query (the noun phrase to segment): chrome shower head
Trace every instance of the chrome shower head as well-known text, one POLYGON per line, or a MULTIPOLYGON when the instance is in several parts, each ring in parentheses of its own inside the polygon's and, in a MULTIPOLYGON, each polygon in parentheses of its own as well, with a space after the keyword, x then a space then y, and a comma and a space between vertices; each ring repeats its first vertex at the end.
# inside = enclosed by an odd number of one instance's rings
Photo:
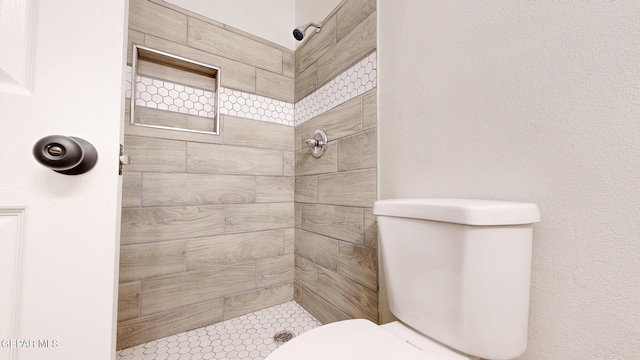
POLYGON ((304 38, 305 34, 306 31, 308 27, 312 26, 316 28, 316 33, 320 31, 322 27, 322 23, 317 23, 312 22, 305 24, 306 25, 296 27, 293 31, 293 35, 296 40, 300 41, 304 38))

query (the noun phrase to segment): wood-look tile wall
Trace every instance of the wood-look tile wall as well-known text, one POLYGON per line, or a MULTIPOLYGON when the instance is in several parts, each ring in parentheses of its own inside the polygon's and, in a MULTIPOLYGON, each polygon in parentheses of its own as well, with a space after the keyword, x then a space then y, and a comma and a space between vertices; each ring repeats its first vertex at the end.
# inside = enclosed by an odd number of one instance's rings
MULTIPOLYGON (((190 133, 125 125, 125 152, 131 156, 131 164, 124 167, 118 330, 118 349, 213 323, 293 299, 294 249, 294 127, 228 116, 222 116, 220 136, 190 133)), ((292 102, 294 94, 294 52, 189 13, 155 0, 130 0, 129 42, 143 45, 221 67, 221 86, 285 101, 292 102)), ((163 120, 172 113, 139 106, 135 116, 163 120)), ((154 66, 144 70, 153 77, 154 66)))
MULTIPOLYGON (((295 130, 295 207, 296 216, 295 243, 295 300, 323 323, 353 318, 364 318, 378 322, 378 280, 377 233, 372 208, 376 199, 377 139, 376 88, 298 126, 295 130), (328 149, 322 158, 314 158, 303 141, 311 137, 316 129, 324 129, 329 139, 328 149)), ((322 31, 309 38, 296 52, 295 95, 296 101, 308 95, 376 49, 376 0, 346 0, 326 19, 322 31)))
POLYGON ((318 33, 310 33, 307 40, 295 51, 295 101, 302 99, 375 50, 377 41, 376 0, 344 0, 323 22, 323 29, 318 33))

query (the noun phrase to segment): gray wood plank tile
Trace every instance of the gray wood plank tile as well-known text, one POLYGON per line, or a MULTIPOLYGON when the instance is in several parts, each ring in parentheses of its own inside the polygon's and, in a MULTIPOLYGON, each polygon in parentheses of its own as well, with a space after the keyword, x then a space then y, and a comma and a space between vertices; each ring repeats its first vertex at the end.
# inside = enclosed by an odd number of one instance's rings
POLYGON ((358 208, 315 204, 304 204, 302 207, 302 229, 307 231, 358 244, 363 244, 364 233, 363 214, 363 210, 358 208))
POLYGON ((318 283, 319 265, 298 255, 295 255, 295 267, 294 276, 295 282, 301 285, 314 291, 317 291, 318 283))
POLYGON ((293 150, 293 142, 294 128, 290 126, 243 118, 224 115, 225 121, 225 144, 256 148, 291 151, 293 150))
POLYGON ((284 176, 295 176, 295 153, 292 151, 284 151, 283 156, 283 172, 284 176))
POLYGON ((318 89, 317 74, 317 63, 313 62, 307 69, 296 74, 294 81, 295 85, 294 101, 297 102, 312 93, 318 89))
POLYGON ((125 135, 124 143, 126 154, 130 155, 131 163, 123 167, 123 170, 132 172, 137 171, 145 172, 148 171, 171 172, 184 172, 186 168, 186 143, 180 141, 125 135))
POLYGON ((122 349, 174 334, 206 326, 223 320, 223 299, 221 298, 205 302, 139 318, 118 323, 117 334, 117 349, 122 349))
POLYGON ((293 300, 293 283, 288 283, 256 290, 251 292, 232 296, 224 299, 224 319, 226 320, 262 309, 280 304, 289 301, 293 300))
POLYGON ((364 207, 372 207, 376 199, 376 169, 354 171, 323 175, 319 175, 318 186, 318 202, 325 204, 364 207))
POLYGON ((187 124, 186 129, 195 130, 201 131, 216 132, 216 128, 215 119, 210 117, 204 117, 192 115, 187 115, 187 124))
POLYGON ((345 171, 371 168, 375 168, 377 164, 377 130, 372 130, 361 133, 342 139, 338 141, 338 171, 345 171))
POLYGON ((294 204, 294 222, 296 230, 297 233, 297 229, 301 229, 302 219, 302 215, 301 217, 302 212, 301 208, 301 204, 295 203, 294 204))
POLYGON ((209 65, 219 67, 221 75, 220 80, 222 86, 252 93, 255 93, 256 71, 254 66, 249 65, 214 54, 210 53, 153 36, 147 35, 145 39, 145 45, 152 48, 170 53, 179 55, 186 58, 202 62, 209 65))
POLYGON ((342 39, 333 47, 322 55, 318 60, 318 83, 323 84, 350 67, 359 60, 376 49, 377 41, 376 12, 373 12, 342 39))
POLYGON ((164 242, 135 245, 125 245, 120 247, 120 282, 127 282, 178 273, 185 271, 185 241, 170 241, 164 242))
POLYGON ((281 151, 212 144, 189 143, 187 147, 187 172, 192 173, 204 173, 238 175, 262 175, 283 176, 283 152, 281 151))
POLYGON ((365 230, 364 245, 371 248, 377 249, 378 239, 378 234, 376 217, 373 213, 372 209, 364 209, 364 220, 365 230))
POLYGON ((261 69, 256 69, 256 94, 275 99, 291 103, 294 103, 294 82, 293 78, 261 69))
POLYGON ((137 172, 123 172, 122 202, 122 207, 137 207, 141 206, 141 194, 142 174, 137 172))
POLYGON ((181 207, 143 208, 126 208, 122 210, 121 245, 143 243, 217 235, 223 232, 224 211, 222 206, 183 206, 181 207))
POLYGON ((256 179, 256 203, 292 202, 294 201, 294 197, 295 177, 272 177, 258 176, 256 179))
POLYGON ((321 268, 318 280, 319 281, 318 294, 327 301, 352 318, 364 318, 377 323, 378 318, 377 297, 377 293, 334 272, 321 268))
MULTIPOLYGON (((125 135, 146 137, 151 138, 157 138, 170 140, 195 141, 206 143, 222 143, 224 139, 224 134, 222 133, 219 135, 194 133, 165 129, 154 128, 131 125, 129 122, 129 114, 127 110, 125 117, 124 131, 125 135)), ((136 118, 139 119, 142 117, 151 116, 153 112, 163 112, 159 110, 141 107, 137 107, 136 114, 136 118)), ((187 125, 189 122, 189 117, 187 117, 187 125)), ((142 119, 143 122, 148 120, 142 119)), ((222 118, 221 120, 221 127, 222 125, 222 118)))
POLYGON ((377 127, 377 87, 365 93, 362 97, 363 101, 363 129, 365 130, 372 129, 377 127))
MULTIPOLYGON (((173 3, 171 3, 165 0, 146 0, 158 4, 180 13, 209 23, 221 27, 225 27, 224 23, 217 21, 205 16, 193 11, 187 10, 187 9, 173 3)), ((236 31, 241 31, 239 30, 236 29, 236 31)))
POLYGON ((277 73, 282 74, 283 68, 283 61, 282 50, 273 47, 224 29, 190 17, 188 31, 188 45, 196 48, 257 67, 277 73))
POLYGON ((361 97, 356 97, 336 107, 329 111, 299 125, 301 133, 300 142, 301 148, 306 148, 305 140, 312 137, 316 129, 321 129, 326 132, 329 142, 332 142, 346 136, 352 135, 362 131, 362 110, 361 97))
POLYGON ((295 76, 295 52, 293 51, 283 51, 283 75, 287 76, 293 79, 295 76))
POLYGON ((378 270, 377 265, 378 259, 377 250, 344 242, 340 242, 338 254, 338 273, 376 292, 378 289, 378 270))
POLYGON ((313 203, 317 202, 317 192, 318 180, 317 176, 297 176, 295 179, 295 202, 313 203))
POLYGON ((132 63, 133 44, 142 45, 144 45, 145 34, 139 31, 134 30, 130 28, 128 30, 127 59, 127 65, 131 65, 132 63))
POLYGON ((297 289, 295 300, 321 323, 323 324, 327 324, 338 321, 347 320, 351 318, 339 309, 328 302, 312 291, 300 285, 297 289))
POLYGON ((229 204, 240 203, 253 203, 256 199, 256 178, 252 176, 218 175, 198 174, 145 173, 143 177, 143 206, 201 205, 229 204))
POLYGON ((253 290, 256 286, 255 269, 255 264, 239 264, 200 271, 192 271, 177 275, 143 281, 141 293, 141 314, 146 315, 179 308, 184 306, 253 290))
POLYGON ((296 255, 303 257, 325 268, 333 270, 337 269, 337 246, 338 241, 325 236, 302 230, 296 230, 295 237, 295 244, 294 251, 296 255))
POLYGON ((211 237, 189 240, 186 246, 187 270, 193 270, 202 269, 274 257, 280 256, 284 254, 283 234, 282 230, 271 230, 269 231, 264 231, 234 234, 228 234, 211 237))
POLYGON ((330 142, 328 145, 324 155, 319 158, 314 157, 309 149, 300 150, 295 153, 296 158, 295 171, 297 176, 311 175, 328 173, 337 172, 338 168, 337 149, 337 142, 330 142))
POLYGON ((290 228, 294 226, 294 203, 268 203, 266 204, 230 205, 225 206, 225 219, 224 223, 225 233, 235 233, 276 229, 290 228))
POLYGON ((294 236, 295 230, 294 228, 283 229, 284 235, 284 254, 293 254, 294 252, 294 244, 295 240, 294 236))
POLYGON ((294 142, 294 151, 298 151, 303 150, 303 146, 307 146, 304 144, 304 140, 302 137, 302 130, 300 125, 295 127, 294 142))
POLYGON ((139 316, 140 308, 139 300, 140 298, 140 282, 133 282, 119 285, 118 300, 118 322, 135 318, 139 316))
POLYGON ((341 8, 337 12, 337 25, 336 34, 338 42, 342 39, 373 12, 376 11, 376 0, 354 0, 345 2, 341 8))
POLYGON ((130 0, 129 5, 129 29, 136 30, 146 34, 150 34, 156 36, 180 43, 187 44, 187 16, 161 6, 152 3, 146 0, 130 0))
MULTIPOLYGON (((331 48, 335 46, 336 42, 335 36, 336 28, 336 19, 335 14, 324 21, 322 31, 311 36, 300 46, 296 50, 295 54, 296 76, 313 64, 324 54, 331 48)), ((309 30, 309 35, 311 35, 311 30, 309 30)))
MULTIPOLYGON (((294 254, 288 254, 282 256, 264 259, 262 260, 256 261, 257 285, 259 287, 265 287, 285 283, 292 285, 294 280, 294 254)), ((291 296, 294 294, 291 290, 291 296)))
MULTIPOLYGON (((216 120, 211 117, 204 117, 157 109, 136 105, 135 110, 135 124, 140 126, 131 126, 130 121, 130 113, 126 110, 125 119, 125 135, 140 135, 150 137, 157 137, 171 139, 200 141, 207 142, 221 142, 215 140, 220 134, 216 120), (204 134, 188 132, 175 131, 183 129, 205 131, 218 134, 204 134), (169 129, 159 129, 147 127, 145 125, 168 127, 169 129), (161 135, 166 133, 166 137, 161 135), (214 140, 209 138, 214 137, 214 140)), ((127 99, 127 110, 130 106, 130 99, 127 99)))
POLYGON ((170 82, 182 84, 201 89, 205 89, 211 91, 216 91, 216 82, 213 77, 201 75, 196 73, 165 65, 143 60, 139 60, 137 70, 139 75, 161 79, 170 82))
POLYGON ((173 129, 184 129, 188 127, 188 115, 179 113, 162 110, 154 109, 142 106, 136 106, 135 110, 136 114, 136 118, 135 123, 137 124, 169 127, 173 129))

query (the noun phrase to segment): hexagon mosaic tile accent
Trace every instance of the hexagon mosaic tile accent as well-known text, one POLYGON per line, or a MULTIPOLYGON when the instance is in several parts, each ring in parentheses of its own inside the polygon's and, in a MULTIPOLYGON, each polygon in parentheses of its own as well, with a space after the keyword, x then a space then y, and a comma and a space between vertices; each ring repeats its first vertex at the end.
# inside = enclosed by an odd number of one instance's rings
MULTIPOLYGON (((301 124, 349 100, 361 95, 377 86, 377 53, 373 52, 359 62, 330 81, 319 89, 294 104, 262 96, 228 88, 220 87, 219 100, 220 114, 235 116, 292 126, 301 124)), ((208 117, 213 117, 215 113, 215 93, 208 91, 162 80, 138 76, 136 86, 136 105, 193 115, 208 117)), ((127 82, 126 97, 131 98, 131 67, 127 66, 125 76, 127 82)))
POLYGON ((205 117, 215 117, 215 93, 210 91, 190 87, 145 77, 138 77, 138 84, 136 87, 136 105, 163 110, 205 117))
MULTIPOLYGON (((136 89, 136 105, 179 113, 211 118, 215 117, 215 92, 196 88, 163 80, 142 76, 137 76, 136 89)), ((131 67, 127 67, 126 79, 127 79, 126 97, 131 97, 131 67)))
POLYGON ((278 347, 273 338, 278 331, 287 330, 294 332, 296 336, 321 325, 316 319, 293 300, 276 306, 271 307, 201 328, 163 338, 118 351, 116 356, 116 360, 195 360, 206 359, 229 360, 254 360, 263 359, 278 347))
POLYGON ((281 124, 292 126, 294 125, 294 104, 278 100, 227 88, 220 88, 220 110, 221 114, 271 122, 281 124))
POLYGON ((349 100, 361 95, 377 86, 377 52, 373 52, 356 64, 333 79, 316 91, 299 101, 295 105, 295 125, 298 125, 319 115, 349 100))

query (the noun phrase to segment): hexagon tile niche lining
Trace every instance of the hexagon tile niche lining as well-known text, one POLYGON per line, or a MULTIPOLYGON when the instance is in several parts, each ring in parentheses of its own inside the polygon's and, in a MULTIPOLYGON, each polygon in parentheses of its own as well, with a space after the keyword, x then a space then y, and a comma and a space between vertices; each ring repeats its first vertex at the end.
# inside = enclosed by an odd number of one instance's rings
POLYGON ((136 105, 163 110, 204 117, 215 117, 215 92, 191 87, 166 81, 146 77, 142 76, 138 76, 136 90, 136 105))
MULTIPOLYGON (((377 83, 377 53, 374 51, 353 66, 331 80, 319 89, 294 104, 283 101, 241 91, 222 87, 219 88, 220 114, 235 116, 292 126, 298 125, 323 113, 376 87, 377 83)), ((137 105, 164 110, 207 117, 216 112, 214 106, 210 99, 215 98, 214 93, 207 91, 165 81, 138 76, 136 88, 156 88, 143 97, 144 101, 136 101, 137 105)), ((127 88, 126 97, 131 98, 131 67, 127 66, 126 73, 127 88)))

